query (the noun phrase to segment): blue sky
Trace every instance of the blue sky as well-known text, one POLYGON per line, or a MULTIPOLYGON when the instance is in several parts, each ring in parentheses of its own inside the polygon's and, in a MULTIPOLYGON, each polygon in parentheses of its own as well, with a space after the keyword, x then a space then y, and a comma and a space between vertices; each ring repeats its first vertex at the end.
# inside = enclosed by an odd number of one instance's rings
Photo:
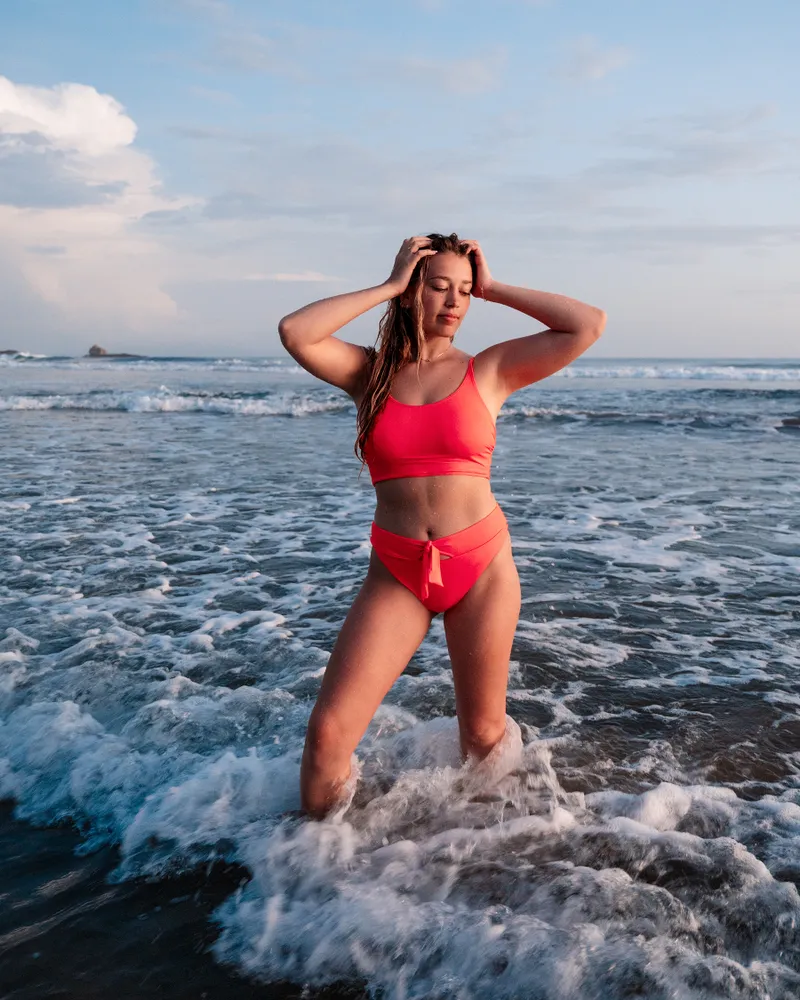
MULTIPOLYGON (((249 0, 132 0, 120 5, 87 0, 3 0, 0 10, 0 293, 3 346, 50 353, 83 353, 90 343, 149 354, 278 354, 277 319, 306 301, 382 282, 404 237, 425 231, 453 231, 480 240, 497 279, 573 296, 606 309, 609 320, 596 356, 800 357, 800 73, 796 56, 800 11, 797 0, 534 0, 289 3, 249 0)), ((475 302, 458 336, 468 351, 542 327, 503 307, 475 302)), ((359 343, 373 342, 379 314, 371 312, 341 334, 359 343)))

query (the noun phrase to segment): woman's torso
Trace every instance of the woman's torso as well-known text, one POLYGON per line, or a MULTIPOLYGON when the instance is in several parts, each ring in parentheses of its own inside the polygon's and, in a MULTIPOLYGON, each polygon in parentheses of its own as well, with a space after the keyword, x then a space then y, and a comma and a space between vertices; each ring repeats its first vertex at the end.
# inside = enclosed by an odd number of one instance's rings
MULTIPOLYGON (((386 479, 375 484, 376 498, 375 522, 382 528, 405 536, 422 540, 438 538, 459 531, 489 514, 496 504, 488 477, 455 474, 386 479)), ((468 391, 465 382, 471 357, 463 352, 454 352, 453 358, 430 369, 426 364, 422 364, 418 383, 416 363, 411 363, 396 374, 390 389, 392 405, 422 407, 419 418, 424 419, 427 413, 424 407, 450 398, 456 392, 468 391)), ((484 406, 486 419, 494 423, 502 403, 490 384, 486 373, 478 361, 473 368, 474 382, 473 389, 481 398, 470 400, 470 405, 484 406)))

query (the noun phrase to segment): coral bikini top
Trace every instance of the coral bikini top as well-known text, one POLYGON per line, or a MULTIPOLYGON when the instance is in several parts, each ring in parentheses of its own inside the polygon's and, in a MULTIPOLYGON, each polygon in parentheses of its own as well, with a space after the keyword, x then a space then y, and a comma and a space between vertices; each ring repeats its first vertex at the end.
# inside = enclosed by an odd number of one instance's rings
POLYGON ((376 418, 364 448, 364 455, 373 484, 389 479, 443 475, 465 475, 489 478, 496 433, 494 422, 478 390, 474 375, 474 358, 470 358, 466 375, 456 390, 442 399, 428 404, 404 404, 390 395, 376 418))

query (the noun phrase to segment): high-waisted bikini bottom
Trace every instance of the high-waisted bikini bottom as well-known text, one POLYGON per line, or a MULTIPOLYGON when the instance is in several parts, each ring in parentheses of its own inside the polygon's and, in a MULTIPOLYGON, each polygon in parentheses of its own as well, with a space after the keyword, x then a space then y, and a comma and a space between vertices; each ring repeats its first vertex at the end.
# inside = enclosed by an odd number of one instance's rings
POLYGON ((464 597, 502 547, 508 534, 508 524, 499 504, 484 518, 453 534, 432 540, 423 541, 396 534, 380 527, 373 521, 371 531, 371 543, 381 561, 397 580, 415 594, 427 609, 435 613, 446 611, 464 597), (450 556, 442 560, 441 555, 450 556))

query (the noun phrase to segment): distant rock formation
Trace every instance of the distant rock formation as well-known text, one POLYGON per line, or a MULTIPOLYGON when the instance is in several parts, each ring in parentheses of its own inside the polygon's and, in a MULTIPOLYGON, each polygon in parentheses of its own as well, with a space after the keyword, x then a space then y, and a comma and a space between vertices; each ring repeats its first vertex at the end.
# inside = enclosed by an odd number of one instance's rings
POLYGON ((142 355, 126 353, 110 353, 105 349, 96 344, 91 346, 86 356, 94 358, 138 358, 143 357, 142 355))
POLYGON ((16 355, 21 353, 20 351, 12 349, 5 349, 0 351, 0 355, 16 355))

